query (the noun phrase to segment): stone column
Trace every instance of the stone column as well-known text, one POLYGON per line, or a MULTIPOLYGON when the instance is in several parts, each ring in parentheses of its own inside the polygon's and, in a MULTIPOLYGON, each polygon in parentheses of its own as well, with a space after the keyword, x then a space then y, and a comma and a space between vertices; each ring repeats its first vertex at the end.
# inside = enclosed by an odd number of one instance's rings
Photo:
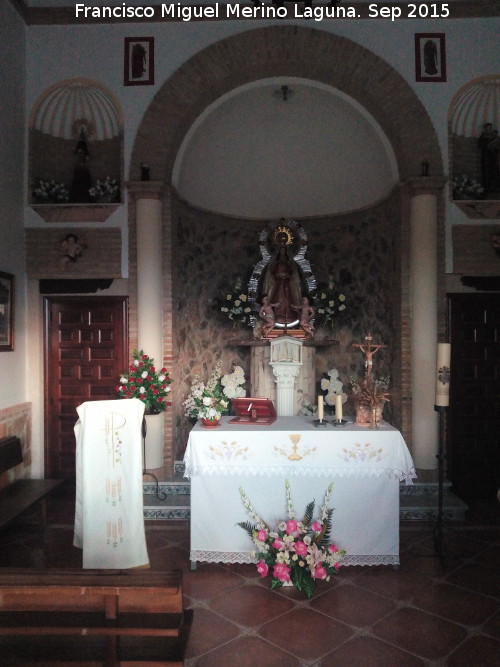
POLYGON ((445 186, 442 178, 420 177, 409 180, 411 198, 410 205, 410 216, 411 238, 410 244, 411 334, 412 432, 412 455, 417 468, 431 470, 437 468, 438 426, 438 418, 434 408, 435 367, 438 336, 438 327, 437 318, 438 268, 437 209, 439 192, 445 186))
POLYGON ((302 364, 296 363, 281 362, 271 363, 277 386, 276 397, 276 412, 278 416, 294 416, 296 413, 296 399, 295 382, 302 364))
MULTIPOLYGON (((136 202, 137 266, 137 300, 138 348, 154 359, 157 368, 161 368, 163 364, 162 295, 162 206, 161 197, 164 183, 153 181, 141 181, 128 184, 129 192, 134 195, 136 202)), ((144 467, 149 470, 163 467, 164 441, 163 426, 164 418, 163 414, 146 417, 147 425, 146 447, 144 467)))

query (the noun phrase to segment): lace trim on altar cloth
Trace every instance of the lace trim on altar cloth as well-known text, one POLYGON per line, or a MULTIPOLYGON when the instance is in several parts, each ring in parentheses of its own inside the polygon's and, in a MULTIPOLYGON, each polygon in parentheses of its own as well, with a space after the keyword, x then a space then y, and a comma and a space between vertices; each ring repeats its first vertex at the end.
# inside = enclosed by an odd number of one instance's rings
MULTIPOLYGON (((218 552, 210 551, 194 550, 190 552, 190 562, 197 562, 220 563, 231 564, 257 564, 257 559, 249 552, 218 552)), ((390 555, 345 555, 341 562, 342 566, 356 566, 399 565, 400 561, 399 554, 394 554, 390 555)))
POLYGON ((324 468, 320 469, 308 467, 292 468, 281 466, 264 467, 260 466, 223 467, 218 465, 200 465, 190 466, 186 465, 184 476, 189 479, 197 475, 250 476, 273 477, 271 476, 290 477, 299 476, 303 477, 332 478, 354 477, 367 478, 380 477, 395 478, 407 485, 414 485, 412 480, 417 477, 415 468, 405 471, 394 468, 324 468))

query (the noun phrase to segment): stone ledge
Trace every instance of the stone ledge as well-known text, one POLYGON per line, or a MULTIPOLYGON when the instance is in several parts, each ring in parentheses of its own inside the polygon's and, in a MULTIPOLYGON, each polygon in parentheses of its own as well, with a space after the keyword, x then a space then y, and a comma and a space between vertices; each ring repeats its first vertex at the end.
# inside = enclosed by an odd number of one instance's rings
POLYGON ((33 204, 29 206, 46 222, 104 222, 123 204, 117 203, 111 204, 33 204))

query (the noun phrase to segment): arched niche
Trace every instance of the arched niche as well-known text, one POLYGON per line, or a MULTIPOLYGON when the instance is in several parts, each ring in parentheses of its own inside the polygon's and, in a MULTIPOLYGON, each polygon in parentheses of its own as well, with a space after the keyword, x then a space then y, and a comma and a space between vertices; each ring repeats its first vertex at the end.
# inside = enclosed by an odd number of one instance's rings
MULTIPOLYGON (((166 458, 183 449, 186 427, 181 405, 186 393, 186 359, 191 359, 192 363, 210 366, 221 349, 221 334, 215 322, 200 327, 199 313, 190 310, 202 308, 204 296, 179 302, 177 267, 181 261, 173 249, 176 238, 193 236, 189 219, 179 220, 177 195, 171 195, 174 167, 185 137, 207 108, 232 91, 256 81, 272 77, 292 77, 314 81, 339 91, 365 109, 377 123, 390 147, 395 161, 398 185, 422 174, 422 163, 426 159, 432 176, 443 176, 442 158, 436 132, 422 103, 405 79, 384 60, 361 45, 345 38, 315 29, 280 25, 240 33, 213 44, 197 53, 174 73, 158 91, 144 115, 136 136, 131 155, 129 177, 131 182, 141 181, 141 163, 149 163, 152 181, 165 185, 163 200, 163 262, 165 267, 163 289, 163 357, 179 379, 172 391, 172 411, 167 415, 166 458)), ((392 230, 394 240, 391 327, 391 336, 395 342, 393 368, 397 395, 392 403, 404 433, 408 433, 411 415, 408 398, 411 394, 409 375, 401 372, 404 357, 409 360, 410 341, 408 327, 403 324, 410 316, 409 289, 409 241, 408 200, 398 186, 377 211, 379 218, 387 221, 387 231, 392 230)), ((129 210, 130 236, 130 276, 133 282, 138 267, 133 250, 136 236, 136 207, 132 201, 129 210)), ((226 218, 232 230, 238 223, 247 235, 251 232, 242 212, 240 220, 226 218)), ((130 313, 133 333, 137 309, 136 296, 131 292, 130 313)), ((209 258, 211 250, 201 234, 192 239, 206 244, 197 255, 201 261, 204 251, 209 258)), ((371 208, 358 212, 370 232, 371 208)), ((260 230, 263 221, 248 221, 260 230)), ((366 308, 374 307, 373 299, 364 304, 366 308)))
MULTIPOLYGON (((120 104, 113 94, 98 82, 88 79, 79 78, 58 82, 46 90, 38 99, 32 109, 29 126, 29 138, 28 201, 45 220, 57 220, 61 214, 56 210, 58 206, 70 206, 76 209, 65 219, 86 220, 99 220, 103 217, 102 204, 116 204, 121 201, 121 185, 123 170, 123 117, 120 104), (40 195, 39 181, 52 182, 64 185, 67 195, 57 200, 40 195), (111 197, 100 197, 89 192, 89 188, 94 187, 98 180, 102 182, 109 177, 118 186, 111 197), (87 205, 92 208, 82 212, 87 205)), ((108 210, 105 217, 112 211, 108 210)))
POLYGON ((497 136, 500 125, 500 75, 491 75, 474 79, 460 88, 452 99, 449 109, 449 156, 451 180, 450 187, 450 197, 470 218, 498 218, 498 205, 490 203, 500 201, 500 141, 497 136), (491 124, 491 131, 484 142, 484 127, 491 124))

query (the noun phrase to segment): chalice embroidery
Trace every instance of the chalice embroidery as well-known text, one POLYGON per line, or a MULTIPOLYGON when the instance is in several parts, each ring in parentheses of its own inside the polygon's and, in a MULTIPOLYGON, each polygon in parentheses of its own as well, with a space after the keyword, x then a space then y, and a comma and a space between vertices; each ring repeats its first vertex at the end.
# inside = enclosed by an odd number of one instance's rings
POLYGON ((288 460, 293 461, 298 461, 316 451, 316 447, 312 447, 304 450, 299 454, 299 448, 298 444, 301 438, 301 434, 290 434, 289 437, 292 443, 292 451, 282 448, 278 446, 274 446, 274 451, 282 456, 285 456, 288 460))

